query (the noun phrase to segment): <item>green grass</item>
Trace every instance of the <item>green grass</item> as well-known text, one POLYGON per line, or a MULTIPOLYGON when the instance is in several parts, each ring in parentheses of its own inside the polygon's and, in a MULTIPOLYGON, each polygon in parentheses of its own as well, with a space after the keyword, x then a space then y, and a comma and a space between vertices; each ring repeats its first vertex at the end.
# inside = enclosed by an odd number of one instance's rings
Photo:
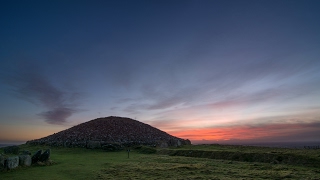
MULTIPOLYGON (((114 152, 106 152, 102 150, 93 150, 78 148, 51 148, 51 156, 52 164, 45 166, 34 165, 30 167, 20 167, 11 171, 0 172, 0 179, 34 180, 41 179, 55 180, 72 179, 83 179, 87 180, 92 179, 151 179, 247 179, 314 179, 320 179, 320 169, 316 167, 310 167, 292 164, 281 164, 254 162, 247 162, 227 160, 178 156, 172 156, 157 154, 143 154, 134 149, 131 150, 129 160, 126 151, 114 152)), ((190 146, 170 150, 189 150, 214 151, 218 147, 190 146)), ((33 153, 39 149, 46 149, 50 147, 21 145, 21 149, 29 150, 33 153)), ((261 151, 261 153, 281 151, 286 151, 282 149, 269 148, 262 150, 258 148, 253 148, 254 150, 242 150, 253 152, 261 151)), ((236 152, 237 147, 221 147, 219 148, 227 148, 223 151, 232 151, 236 152)), ((314 157, 318 154, 319 158, 319 151, 313 151, 309 150, 309 154, 314 157)), ((295 152, 294 150, 288 150, 291 154, 295 152)), ((302 152, 296 152, 298 155, 302 152)))
POLYGON ((160 154, 166 154, 174 156, 202 157, 204 158, 221 159, 238 161, 255 162, 259 162, 283 164, 300 165, 312 167, 320 167, 320 149, 314 150, 299 149, 279 148, 262 147, 248 146, 220 145, 213 144, 215 145, 207 145, 185 146, 181 148, 170 149, 160 150, 160 154))

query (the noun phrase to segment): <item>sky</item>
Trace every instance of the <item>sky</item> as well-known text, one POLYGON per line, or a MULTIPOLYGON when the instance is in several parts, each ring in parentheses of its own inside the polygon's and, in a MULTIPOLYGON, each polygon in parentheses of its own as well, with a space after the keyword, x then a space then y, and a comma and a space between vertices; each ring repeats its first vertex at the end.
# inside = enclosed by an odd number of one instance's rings
POLYGON ((320 1, 316 0, 182 0, 113 1, 95 0, 51 0, 45 1, 27 0, 1 0, 0 5, 0 142, 25 141, 44 137, 98 117, 116 116, 127 117, 149 124, 172 135, 191 140, 192 143, 238 142, 277 142, 300 141, 305 142, 320 141, 320 1))

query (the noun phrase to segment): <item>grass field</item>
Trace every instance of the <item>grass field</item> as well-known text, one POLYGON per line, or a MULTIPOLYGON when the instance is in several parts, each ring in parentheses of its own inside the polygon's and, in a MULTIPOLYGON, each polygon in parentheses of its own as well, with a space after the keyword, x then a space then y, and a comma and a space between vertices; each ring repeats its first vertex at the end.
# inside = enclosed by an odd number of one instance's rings
MULTIPOLYGON (((252 162, 248 162, 229 160, 192 157, 166 155, 160 154, 143 154, 138 152, 138 150, 132 150, 128 159, 126 151, 114 152, 106 152, 102 150, 93 150, 78 148, 51 148, 51 155, 52 165, 34 165, 30 167, 20 167, 16 169, 8 171, 0 172, 0 179, 14 179, 18 180, 43 179, 53 180, 74 179, 172 179, 268 179, 320 179, 320 167, 305 166, 300 164, 292 164, 252 162)), ((201 146, 188 146, 168 150, 207 151, 211 151, 257 153, 268 153, 293 154, 298 156, 310 158, 320 158, 320 150, 300 150, 269 148, 245 147, 235 146, 203 145, 201 146)), ((36 150, 49 148, 50 147, 21 145, 21 149, 28 150, 34 153, 36 150)))

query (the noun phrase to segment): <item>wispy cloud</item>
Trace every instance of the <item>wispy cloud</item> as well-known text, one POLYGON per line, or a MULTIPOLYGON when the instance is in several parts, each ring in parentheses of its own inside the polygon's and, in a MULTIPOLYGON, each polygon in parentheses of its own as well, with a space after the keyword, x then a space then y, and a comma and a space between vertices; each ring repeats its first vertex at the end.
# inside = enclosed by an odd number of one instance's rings
POLYGON ((12 93, 16 97, 21 99, 32 103, 45 108, 48 110, 37 114, 44 118, 47 123, 54 124, 61 124, 65 123, 70 116, 74 113, 80 111, 76 108, 78 105, 78 99, 80 98, 81 94, 77 92, 68 92, 63 90, 57 86, 36 69, 26 70, 18 72, 14 74, 4 76, 3 79, 5 83, 11 87, 12 93))
MULTIPOLYGON (((166 70, 166 74, 159 73, 158 78, 152 75, 148 76, 143 79, 135 79, 137 85, 141 83, 140 96, 136 102, 136 109, 143 110, 152 110, 163 111, 178 107, 197 106, 203 104, 210 104, 217 107, 237 104, 263 102, 277 100, 284 100, 288 98, 296 98, 301 95, 307 94, 311 87, 315 82, 309 79, 308 73, 315 73, 319 63, 312 58, 305 60, 301 60, 297 54, 290 55, 286 54, 271 60, 269 56, 256 57, 254 56, 243 62, 239 63, 236 58, 227 56, 223 61, 216 59, 198 59, 196 61, 188 59, 175 62, 173 66, 166 70), (294 80, 300 78, 304 80, 294 80), (138 106, 138 104, 143 104, 143 106, 138 106), (258 61, 254 58, 260 58, 258 61)), ((153 67, 154 72, 162 72, 161 69, 165 69, 165 65, 153 67)), ((241 60, 247 57, 239 57, 241 60)))

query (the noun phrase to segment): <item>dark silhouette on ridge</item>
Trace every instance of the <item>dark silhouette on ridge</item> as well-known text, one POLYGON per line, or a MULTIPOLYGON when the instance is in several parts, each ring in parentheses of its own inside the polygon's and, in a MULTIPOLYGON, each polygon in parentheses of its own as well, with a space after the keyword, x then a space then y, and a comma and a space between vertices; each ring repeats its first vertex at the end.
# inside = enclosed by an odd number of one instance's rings
POLYGON ((53 134, 39 139, 28 141, 27 144, 40 145, 38 144, 54 146, 75 147, 98 148, 103 148, 104 145, 111 144, 117 144, 123 146, 144 145, 165 147, 172 146, 178 146, 182 145, 191 144, 190 140, 185 140, 171 135, 165 132, 151 126, 147 124, 129 118, 110 116, 111 117, 99 118, 95 119, 75 126, 71 128, 53 134))

